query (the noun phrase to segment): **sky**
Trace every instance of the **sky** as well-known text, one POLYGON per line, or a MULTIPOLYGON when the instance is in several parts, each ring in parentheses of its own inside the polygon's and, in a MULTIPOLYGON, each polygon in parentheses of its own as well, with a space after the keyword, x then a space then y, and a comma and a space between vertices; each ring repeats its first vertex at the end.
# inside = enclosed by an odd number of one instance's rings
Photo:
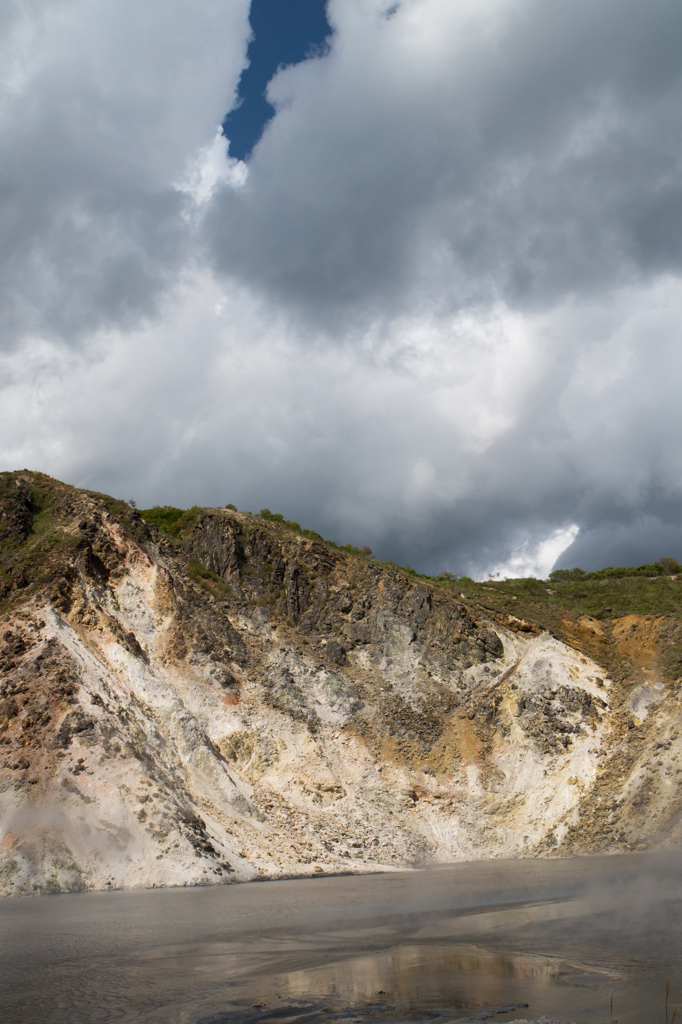
POLYGON ((667 555, 682 559, 682 178, 682 5, 673 0, 330 0, 325 11, 314 0, 258 0, 251 17, 247 0, 7 0, 0 11, 0 469, 29 468, 148 506, 233 503, 245 510, 273 509, 340 543, 352 543, 422 571, 545 576, 553 567, 637 564, 667 555))
POLYGON ((327 20, 325 0, 252 0, 249 12, 251 35, 247 53, 247 64, 239 79, 237 104, 229 111, 223 123, 223 133, 228 140, 228 155, 239 160, 248 160, 266 125, 275 114, 275 108, 267 101, 266 92, 268 83, 280 67, 293 65, 327 52, 327 40, 333 33, 327 20))

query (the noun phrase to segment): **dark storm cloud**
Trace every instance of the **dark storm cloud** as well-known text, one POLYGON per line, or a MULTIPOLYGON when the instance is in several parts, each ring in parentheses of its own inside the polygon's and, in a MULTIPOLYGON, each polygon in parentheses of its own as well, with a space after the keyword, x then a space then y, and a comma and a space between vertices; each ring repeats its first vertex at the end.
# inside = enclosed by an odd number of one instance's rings
POLYGON ((682 530, 678 514, 673 522, 665 522, 655 516, 644 516, 632 522, 602 522, 593 530, 585 530, 563 553, 556 563, 556 568, 572 568, 576 566, 590 570, 610 566, 649 564, 665 556, 682 559, 682 530))

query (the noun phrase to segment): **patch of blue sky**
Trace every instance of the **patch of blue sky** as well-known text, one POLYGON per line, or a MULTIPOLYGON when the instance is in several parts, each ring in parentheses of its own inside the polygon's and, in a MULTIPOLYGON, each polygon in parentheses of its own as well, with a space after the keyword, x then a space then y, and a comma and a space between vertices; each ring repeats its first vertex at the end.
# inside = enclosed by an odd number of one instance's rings
POLYGON ((268 83, 280 67, 299 63, 320 52, 332 30, 326 18, 326 0, 252 0, 250 11, 252 38, 248 51, 249 66, 242 73, 239 85, 239 105, 228 114, 223 123, 223 133, 229 140, 229 156, 246 161, 261 136, 265 126, 274 114, 274 110, 267 100, 265 94, 268 83))

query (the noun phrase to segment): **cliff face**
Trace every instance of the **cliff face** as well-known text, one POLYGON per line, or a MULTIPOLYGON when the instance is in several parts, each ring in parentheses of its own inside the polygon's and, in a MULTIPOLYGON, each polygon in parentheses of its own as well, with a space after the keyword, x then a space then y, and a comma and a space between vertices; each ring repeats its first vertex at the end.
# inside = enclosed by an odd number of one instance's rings
POLYGON ((39 473, 0 474, 0 809, 0 884, 5 894, 129 886, 207 884, 286 874, 391 868, 436 861, 640 849, 654 842, 677 842, 681 831, 675 776, 682 747, 677 728, 678 698, 651 676, 633 688, 614 683, 589 656, 526 624, 490 618, 437 585, 344 552, 258 516, 220 509, 191 510, 175 540, 161 533, 123 503, 63 485, 39 473))

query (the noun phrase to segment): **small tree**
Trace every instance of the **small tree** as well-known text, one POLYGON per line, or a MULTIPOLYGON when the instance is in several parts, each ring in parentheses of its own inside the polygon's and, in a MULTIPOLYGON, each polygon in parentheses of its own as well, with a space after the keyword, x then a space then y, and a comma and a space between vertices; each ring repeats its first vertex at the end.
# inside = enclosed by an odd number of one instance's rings
POLYGON ((578 567, 571 569, 562 569, 553 571, 549 575, 549 580, 556 583, 561 582, 565 582, 579 580, 586 576, 586 571, 578 567))
POLYGON ((665 574, 671 575, 676 574, 680 571, 680 566, 676 559, 666 556, 659 558, 658 563, 662 568, 665 574))
POLYGON ((362 554, 366 557, 370 558, 373 554, 373 550, 368 546, 364 546, 362 549, 362 554))

